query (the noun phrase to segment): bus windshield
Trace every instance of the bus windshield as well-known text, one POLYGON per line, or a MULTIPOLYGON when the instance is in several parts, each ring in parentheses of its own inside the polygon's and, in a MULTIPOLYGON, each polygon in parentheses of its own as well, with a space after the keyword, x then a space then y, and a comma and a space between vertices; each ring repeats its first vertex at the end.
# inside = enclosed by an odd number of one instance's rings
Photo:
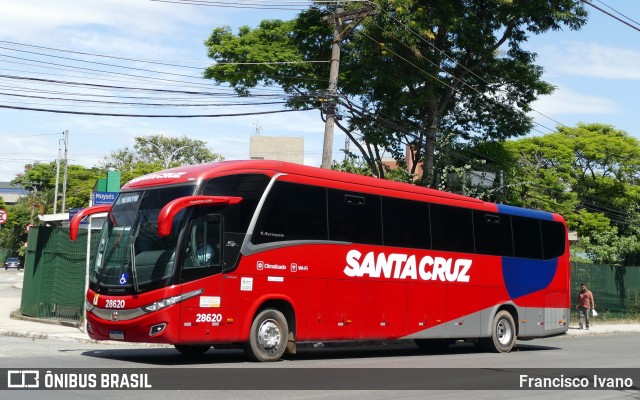
POLYGON ((97 292, 113 294, 131 294, 164 286, 176 271, 174 263, 179 230, 183 224, 185 209, 176 215, 171 234, 167 237, 160 237, 158 233, 157 218, 162 207, 172 200, 194 194, 195 185, 126 192, 121 193, 113 205, 107 221, 103 227, 94 265, 90 273, 90 288, 97 292))

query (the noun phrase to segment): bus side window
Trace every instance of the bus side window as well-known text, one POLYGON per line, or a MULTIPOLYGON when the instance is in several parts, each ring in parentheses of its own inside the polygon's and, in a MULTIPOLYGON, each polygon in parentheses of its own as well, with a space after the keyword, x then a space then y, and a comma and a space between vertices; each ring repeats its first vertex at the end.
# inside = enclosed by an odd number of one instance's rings
POLYGON ((566 231, 564 226, 562 223, 554 221, 544 221, 544 220, 540 222, 541 224, 541 228, 543 247, 543 251, 544 259, 551 259, 559 257, 565 253, 566 241, 566 231))
POLYGON ((329 240, 378 245, 382 245, 382 224, 381 201, 379 196, 367 194, 347 192, 340 190, 328 189, 328 196, 329 240))
POLYGON ((541 233, 540 224, 540 220, 526 217, 512 216, 513 234, 515 257, 522 258, 539 259, 543 258, 541 233))
POLYGON ((430 208, 431 230, 433 245, 433 249, 438 250, 474 253, 474 242, 473 231, 472 210, 459 207, 448 206, 436 204, 431 204, 430 208))
POLYGON ((193 224, 189 234, 189 239, 186 252, 187 256, 185 260, 185 268, 200 268, 220 265, 220 223, 217 221, 200 221, 193 224))
POLYGON ((252 243, 259 244, 274 242, 298 240, 327 240, 326 197, 325 188, 279 181, 274 184, 262 209, 251 238, 252 243))
POLYGON ((408 248, 431 249, 431 240, 429 214, 429 204, 421 202, 387 197, 382 197, 382 204, 384 245, 391 246, 408 248))
POLYGON ((512 237, 511 216, 506 214, 498 214, 475 210, 474 213, 474 232, 476 248, 476 253, 491 255, 513 257, 513 244, 512 237))

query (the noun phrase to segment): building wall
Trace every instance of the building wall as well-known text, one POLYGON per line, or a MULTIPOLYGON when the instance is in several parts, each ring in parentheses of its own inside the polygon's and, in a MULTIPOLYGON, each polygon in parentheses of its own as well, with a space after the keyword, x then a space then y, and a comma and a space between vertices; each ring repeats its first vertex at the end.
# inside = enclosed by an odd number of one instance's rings
POLYGON ((27 195, 29 191, 27 191, 20 186, 14 186, 7 182, 0 182, 0 195, 6 204, 15 204, 18 200, 20 198, 27 195))
POLYGON ((255 135, 250 138, 250 158, 255 159, 274 160, 290 162, 300 164, 304 163, 304 137, 281 137, 259 136, 255 135))

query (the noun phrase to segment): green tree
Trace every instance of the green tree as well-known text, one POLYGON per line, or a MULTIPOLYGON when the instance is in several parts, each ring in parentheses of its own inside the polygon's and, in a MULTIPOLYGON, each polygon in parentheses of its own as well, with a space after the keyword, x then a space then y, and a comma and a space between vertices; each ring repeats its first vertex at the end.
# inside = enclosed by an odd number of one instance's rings
MULTIPOLYGON (((52 213, 55 194, 56 174, 56 162, 28 164, 24 167, 25 172, 16 177, 12 182, 30 191, 29 195, 24 198, 35 215, 48 213, 52 213)), ((68 165, 67 170, 67 189, 65 201, 65 208, 76 207, 84 207, 88 205, 91 191, 96 182, 105 172, 97 167, 87 168, 77 165, 68 165)), ((61 207, 63 184, 63 172, 61 167, 59 179, 58 198, 60 212, 66 212, 61 207)), ((39 222, 34 218, 35 223, 39 222)))
MULTIPOLYGON (((290 21, 264 20, 257 28, 241 27, 236 35, 227 27, 217 27, 205 43, 209 55, 216 63, 205 70, 204 77, 231 84, 240 95, 250 95, 251 89, 259 85, 280 85, 289 96, 287 105, 292 108, 317 107, 322 110, 337 104, 340 108, 337 125, 352 141, 373 173, 381 178, 385 173, 381 159, 388 153, 400 162, 404 159, 405 146, 411 146, 414 169, 409 173, 414 174, 418 165, 424 165, 421 184, 435 187, 437 144, 443 135, 453 135, 464 140, 502 139, 527 134, 532 127, 532 119, 526 115, 537 96, 551 93, 552 86, 541 80, 542 69, 534 64, 536 55, 523 49, 521 45, 530 35, 563 28, 578 29, 586 22, 586 12, 580 3, 573 0, 380 0, 373 1, 375 14, 367 18, 357 27, 345 26, 340 64, 339 97, 326 97, 328 64, 305 62, 329 60, 334 29, 324 21, 331 16, 336 6, 319 2, 290 21)), ((361 2, 340 3, 348 11, 363 7, 361 2)))
POLYGON ((68 172, 66 199, 67 212, 69 208, 73 208, 86 207, 89 203, 90 197, 97 180, 105 176, 105 171, 97 167, 87 168, 76 165, 69 165, 68 172))
MULTIPOLYGON (((374 176, 374 175, 369 166, 360 158, 356 155, 348 151, 344 150, 345 156, 343 161, 339 162, 334 160, 330 169, 345 172, 367 176, 374 176)), ((407 173, 406 169, 399 167, 393 168, 389 166, 385 165, 385 173, 386 179, 401 182, 411 181, 411 177, 407 173)))
POLYGON ((640 177, 640 142, 625 132, 603 124, 578 124, 577 127, 559 127, 557 132, 540 137, 529 138, 506 142, 506 147, 517 160, 517 167, 509 171, 509 179, 515 183, 508 194, 508 201, 513 204, 558 212, 565 216, 570 229, 575 230, 582 239, 580 246, 594 260, 600 262, 627 265, 640 261, 640 231, 637 227, 640 217, 640 189, 638 185, 640 177))
POLYGON ((123 181, 126 182, 136 177, 156 171, 179 166, 209 162, 220 161, 225 158, 206 147, 206 141, 190 139, 185 136, 180 138, 168 137, 161 135, 149 135, 135 138, 134 150, 123 148, 112 152, 102 163, 102 168, 116 170, 122 173, 123 181))
POLYGON ((9 255, 17 255, 24 256, 24 243, 27 239, 26 226, 30 223, 31 213, 31 208, 27 202, 27 198, 23 198, 14 205, 8 206, 4 208, 7 212, 8 218, 6 222, 0 229, 0 249, 7 249, 9 255))

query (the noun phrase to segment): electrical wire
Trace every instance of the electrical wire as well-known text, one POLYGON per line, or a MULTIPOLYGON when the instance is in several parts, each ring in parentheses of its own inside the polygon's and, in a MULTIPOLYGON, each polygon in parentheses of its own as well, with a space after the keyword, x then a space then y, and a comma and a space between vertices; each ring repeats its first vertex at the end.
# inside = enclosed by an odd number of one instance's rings
POLYGON ((169 115, 147 114, 130 114, 108 113, 104 113, 84 112, 68 110, 42 109, 30 107, 25 107, 9 106, 0 104, 0 108, 19 110, 23 110, 44 112, 65 114, 82 115, 121 117, 146 118, 210 118, 229 117, 244 116, 261 115, 283 113, 305 111, 311 110, 312 108, 285 110, 266 111, 258 112, 236 113, 218 114, 181 114, 169 115))
POLYGON ((594 4, 587 0, 580 0, 584 3, 611 17, 635 30, 640 32, 640 27, 639 27, 628 22, 620 18, 595 5, 594 4))

